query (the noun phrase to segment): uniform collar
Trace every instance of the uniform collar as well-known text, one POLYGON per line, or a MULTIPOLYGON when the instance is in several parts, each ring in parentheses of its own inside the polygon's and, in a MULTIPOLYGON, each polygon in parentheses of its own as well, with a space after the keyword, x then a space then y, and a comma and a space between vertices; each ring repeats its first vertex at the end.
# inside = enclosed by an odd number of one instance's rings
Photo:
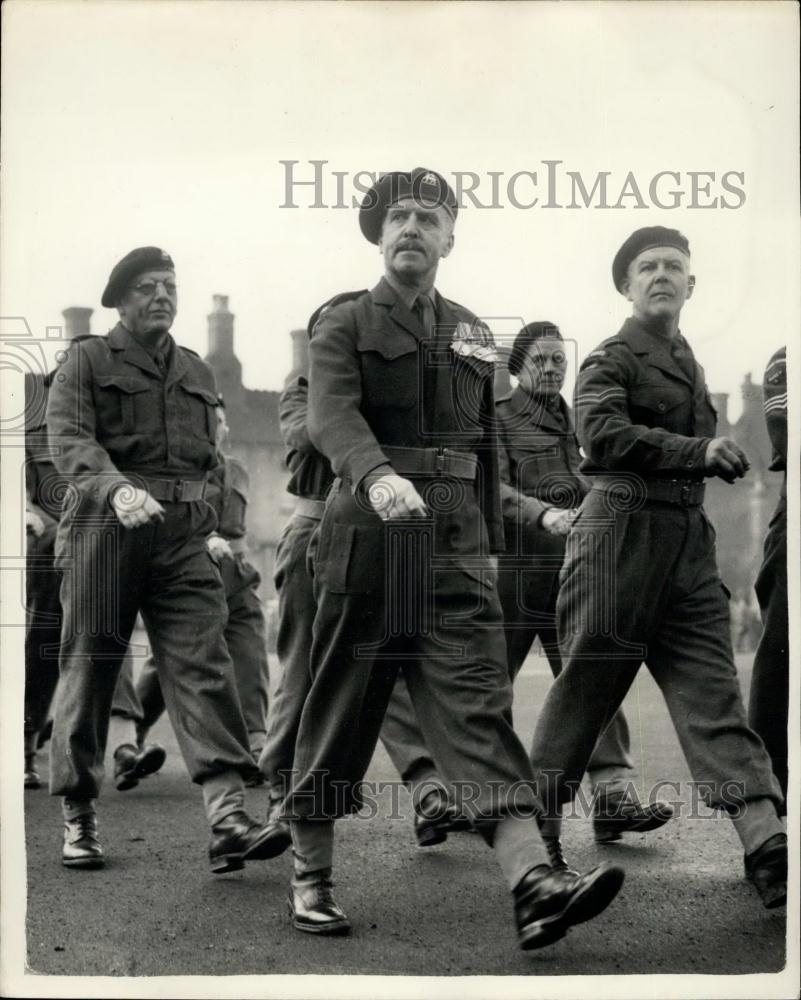
MULTIPOLYGON (((401 296, 392 286, 386 278, 382 277, 378 284, 371 292, 372 300, 378 305, 390 307, 390 317, 406 330, 414 335, 418 340, 427 339, 428 335, 411 307, 418 296, 416 292, 409 306, 401 296)), ((428 294, 434 307, 440 322, 444 320, 443 299, 433 287, 428 294)))
POLYGON ((669 340, 649 331, 642 321, 634 317, 629 317, 617 335, 635 354, 648 356, 649 363, 688 384, 692 384, 691 380, 678 363, 671 352, 671 347, 675 343, 688 353, 694 363, 694 357, 688 343, 679 330, 674 340, 669 340))
MULTIPOLYGON (((161 374, 155 361, 145 349, 122 323, 118 323, 110 332, 108 336, 108 342, 112 350, 122 352, 124 361, 160 378, 161 374)), ((182 354, 168 332, 164 352, 168 359, 166 379, 168 383, 176 381, 182 377, 186 370, 186 364, 182 354)))
POLYGON ((538 429, 560 431, 573 430, 570 408, 560 393, 558 400, 558 406, 553 409, 548 408, 540 397, 532 396, 526 392, 518 385, 513 391, 511 399, 514 413, 524 412, 533 418, 533 422, 538 429))

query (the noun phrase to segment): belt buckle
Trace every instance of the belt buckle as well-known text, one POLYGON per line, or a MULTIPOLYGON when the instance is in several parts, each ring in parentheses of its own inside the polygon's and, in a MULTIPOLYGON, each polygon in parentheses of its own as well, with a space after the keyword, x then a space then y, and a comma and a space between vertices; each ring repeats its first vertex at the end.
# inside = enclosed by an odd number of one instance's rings
POLYGON ((683 506, 689 506, 691 488, 690 484, 685 482, 681 485, 680 494, 680 501, 683 506))
POLYGON ((446 456, 444 447, 437 450, 435 457, 435 474, 444 474, 446 470, 446 456))
POLYGON ((176 501, 180 501, 183 495, 185 485, 184 481, 179 480, 175 482, 173 494, 176 501))

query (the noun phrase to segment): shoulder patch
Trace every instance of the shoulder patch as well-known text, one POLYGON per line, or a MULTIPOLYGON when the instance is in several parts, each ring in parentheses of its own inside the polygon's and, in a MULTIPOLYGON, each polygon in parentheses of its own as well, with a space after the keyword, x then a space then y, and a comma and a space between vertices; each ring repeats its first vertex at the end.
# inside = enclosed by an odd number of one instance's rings
POLYGON ((368 293, 368 289, 361 290, 342 293, 337 294, 317 308, 312 314, 307 325, 307 333, 310 339, 313 335, 315 326, 326 311, 340 304, 357 299, 368 293))

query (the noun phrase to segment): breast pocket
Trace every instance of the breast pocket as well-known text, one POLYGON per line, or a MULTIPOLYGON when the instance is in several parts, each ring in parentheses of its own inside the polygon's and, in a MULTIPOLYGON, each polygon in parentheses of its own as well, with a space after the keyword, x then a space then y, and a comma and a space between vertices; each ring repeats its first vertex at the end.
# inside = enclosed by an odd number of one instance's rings
POLYGON ((414 406, 418 397, 418 356, 417 345, 413 338, 400 335, 396 338, 381 334, 366 334, 358 346, 362 378, 362 399, 367 408, 374 409, 386 407, 404 409, 414 406))
POLYGON ((202 386, 188 382, 180 382, 175 386, 177 408, 182 421, 189 429, 193 437, 214 443, 216 438, 216 407, 217 399, 213 392, 202 386))
POLYGON ((154 388, 147 380, 133 376, 111 374, 97 376, 95 382, 95 399, 98 434, 103 438, 120 435, 129 436, 141 431, 143 419, 149 411, 145 394, 154 388))
POLYGON ((629 402, 630 414, 633 422, 643 424, 650 427, 661 427, 670 429, 674 425, 681 424, 687 416, 691 403, 690 389, 664 381, 652 381, 635 385, 630 391, 629 402))

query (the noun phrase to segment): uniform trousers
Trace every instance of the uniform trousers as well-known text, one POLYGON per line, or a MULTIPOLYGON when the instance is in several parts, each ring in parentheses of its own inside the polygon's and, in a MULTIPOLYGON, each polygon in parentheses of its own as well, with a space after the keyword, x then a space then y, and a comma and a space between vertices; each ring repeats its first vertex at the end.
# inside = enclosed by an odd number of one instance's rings
POLYGON ((358 809, 364 802, 362 779, 371 760, 398 671, 402 670, 424 739, 439 774, 457 790, 456 797, 490 844, 498 820, 515 809, 530 816, 538 811, 531 764, 511 725, 512 688, 508 676, 502 616, 491 559, 474 554, 483 546, 471 543, 468 551, 448 553, 442 541, 460 536, 461 521, 480 523, 480 512, 471 496, 451 518, 434 519, 428 524, 383 522, 345 488, 334 488, 329 498, 315 555, 314 588, 317 604, 310 661, 312 681, 303 706, 295 749, 293 781, 282 810, 285 817, 296 820, 332 820, 358 809), (435 554, 427 564, 425 552, 435 554))
POLYGON ((662 692, 693 777, 704 800, 712 807, 734 812, 745 801, 782 799, 761 739, 748 727, 731 648, 728 597, 716 567, 714 529, 701 508, 646 501, 639 509, 629 509, 595 488, 584 502, 569 537, 557 605, 558 625, 564 668, 551 687, 535 731, 532 754, 537 766, 540 793, 554 816, 575 793, 598 738, 627 693, 641 664, 645 662, 662 692))
MULTIPOLYGON (((274 582, 278 596, 278 621, 276 652, 282 668, 282 676, 272 702, 267 738, 259 765, 269 782, 273 797, 279 799, 285 797, 294 760, 297 735, 304 704, 312 683, 310 660, 316 605, 311 567, 314 560, 315 534, 320 519, 294 513, 283 529, 276 551, 274 582)), ((381 739, 402 778, 423 789, 432 787, 428 781, 436 781, 436 770, 425 745, 404 678, 399 674, 392 692, 381 732, 381 739)))
POLYGON ((62 604, 64 610, 59 681, 55 702, 51 758, 50 792, 78 800, 94 799, 100 790, 111 706, 115 687, 137 614, 140 610, 156 660, 167 709, 190 775, 200 785, 232 773, 248 777, 255 767, 246 747, 247 738, 231 662, 223 638, 226 608, 221 577, 206 549, 206 538, 217 523, 213 509, 204 502, 163 502, 165 521, 130 530, 122 527, 110 507, 85 500, 76 511, 65 514, 59 529, 56 560, 63 573, 62 604))
MULTIPOLYGON (((787 500, 783 494, 771 521, 764 545, 764 558, 755 587, 761 610, 764 629, 755 657, 749 699, 749 723, 762 739, 771 758, 773 769, 786 800, 788 779, 787 740, 789 685, 789 639, 787 573, 787 500)), ((780 811, 786 813, 786 801, 780 811)))
POLYGON ((61 637, 62 617, 60 594, 61 576, 54 563, 54 551, 56 523, 48 524, 40 538, 28 531, 26 542, 26 608, 24 729, 26 753, 35 752, 38 733, 46 722, 59 674, 58 666, 61 637))
MULTIPOLYGON (((263 607, 256 591, 261 581, 258 572, 242 554, 224 558, 218 564, 224 587, 228 614, 224 631, 225 644, 233 662, 236 685, 251 747, 261 749, 267 724, 269 688, 269 670, 266 649, 266 631, 263 607)), ((127 655, 115 692, 112 714, 135 721, 141 734, 146 733, 158 720, 164 711, 165 705, 155 658, 152 654, 146 660, 134 685, 130 659, 127 655)))
MULTIPOLYGON (((525 568, 522 564, 511 567, 512 559, 503 556, 498 559, 498 592, 503 612, 509 679, 514 682, 535 641, 538 637, 554 677, 558 675, 562 667, 556 623, 556 601, 558 590, 558 567, 545 567, 541 570, 525 568)), ((437 781, 436 769, 424 741, 405 681, 400 675, 381 730, 381 740, 402 778, 414 788, 424 790, 437 781)), ((603 787, 606 792, 628 791, 633 764, 629 750, 630 740, 628 725, 624 713, 617 711, 601 735, 588 763, 588 774, 593 787, 603 787)), ((562 543, 554 538, 554 549, 561 565, 562 543)))

